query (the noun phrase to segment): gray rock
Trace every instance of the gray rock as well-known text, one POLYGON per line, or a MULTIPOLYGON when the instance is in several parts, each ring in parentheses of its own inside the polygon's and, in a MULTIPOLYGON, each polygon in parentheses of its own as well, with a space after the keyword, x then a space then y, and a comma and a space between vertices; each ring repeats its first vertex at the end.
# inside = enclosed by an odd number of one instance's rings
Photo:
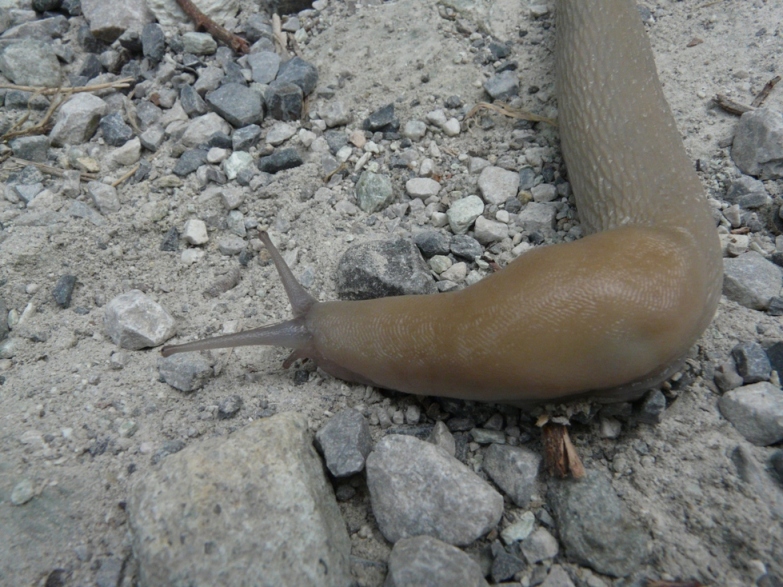
POLYGON ((94 204, 103 215, 119 211, 121 207, 119 199, 117 195, 117 190, 113 186, 96 181, 91 181, 86 185, 86 190, 92 199, 94 204))
POLYGON ((373 512, 382 533, 389 541, 396 542, 403 538, 425 534, 454 545, 469 544, 496 526, 503 512, 503 498, 467 467, 438 447, 410 436, 390 435, 381 439, 367 459, 366 470, 373 512))
POLYGON ((394 104, 390 103, 372 112, 362 123, 362 129, 374 132, 387 130, 387 128, 392 127, 397 123, 394 111, 394 104))
POLYGON ((488 585, 478 564, 468 555, 459 549, 429 536, 419 536, 411 538, 403 538, 395 544, 389 558, 388 573, 384 587, 484 587, 488 585))
POLYGON ((147 100, 140 100, 136 105, 136 116, 140 129, 143 131, 158 123, 159 119, 161 118, 162 112, 160 108, 147 100))
POLYGON ((743 385, 743 379, 737 372, 735 362, 733 360, 723 362, 715 367, 715 375, 714 380, 720 391, 724 393, 743 385))
POLYGON ((253 81, 262 84, 269 84, 276 78, 280 65, 281 59, 277 53, 270 51, 261 51, 256 53, 252 53, 247 57, 247 61, 251 69, 253 81))
POLYGON ((137 350, 144 348, 158 346, 173 336, 175 331, 175 321, 162 307, 139 290, 134 289, 113 298, 106 306, 104 318, 104 324, 107 333, 114 343, 124 349, 137 350))
POLYGON ((18 184, 13 187, 14 192, 26 205, 30 204, 37 195, 43 191, 44 187, 42 183, 36 183, 32 184, 18 184))
POLYGON ((732 181, 726 195, 726 201, 738 204, 743 208, 747 209, 760 207, 766 204, 770 201, 770 197, 762 182, 746 175, 742 175, 732 181))
POLYGON ((129 125, 125 123, 120 113, 111 113, 101 119, 99 125, 103 134, 104 142, 110 146, 119 147, 134 137, 133 129, 129 125))
POLYGON ((257 173, 253 157, 248 153, 244 151, 235 151, 223 162, 223 168, 228 179, 232 180, 241 176, 248 172, 251 176, 257 173))
POLYGON ((227 135, 231 132, 231 126, 216 113, 210 112, 191 120, 180 140, 181 144, 186 147, 191 148, 207 143, 212 135, 219 132, 223 133, 227 135))
POLYGON ((544 528, 539 528, 521 542, 521 550, 527 562, 531 565, 557 556, 559 549, 558 541, 544 528))
POLYGON ((479 216, 475 221, 474 230, 474 235, 477 241, 484 245, 488 245, 501 240, 508 236, 508 226, 504 223, 487 219, 483 216, 479 216))
POLYGON ((146 130, 138 137, 142 146, 150 151, 155 152, 162 144, 165 138, 165 130, 159 125, 153 125, 146 130))
POLYGON ((319 108, 319 114, 320 116, 329 128, 348 125, 352 121, 352 116, 351 112, 341 100, 334 100, 319 108))
POLYGON ((402 135, 413 141, 419 141, 425 136, 427 128, 426 124, 420 120, 410 120, 405 123, 402 130, 402 135))
POLYGON ((507 101, 511 98, 518 95, 519 89, 519 81, 518 74, 514 71, 507 70, 493 76, 488 79, 483 86, 486 92, 491 96, 493 100, 498 100, 507 101))
POLYGON ((125 0, 121 2, 105 2, 105 0, 81 0, 81 9, 90 27, 90 31, 94 37, 108 43, 112 43, 128 29, 143 30, 144 26, 154 20, 145 0, 125 0))
POLYGON ((482 428, 477 427, 470 430, 471 438, 477 443, 483 445, 489 445, 494 444, 505 445, 505 432, 482 428))
POLYGON ((252 147, 256 145, 260 139, 262 132, 260 127, 256 124, 252 124, 238 129, 234 131, 231 137, 232 143, 232 149, 235 151, 247 151, 252 147))
POLYGON ((783 342, 777 342, 766 349, 766 353, 770 362, 772 368, 780 374, 783 374, 783 342))
POLYGON ((165 52, 165 36, 162 27, 156 23, 148 23, 142 29, 141 36, 142 52, 144 56, 155 62, 161 61, 165 52))
POLYGON ((414 234, 414 243, 418 246, 424 257, 428 258, 437 255, 447 255, 450 251, 450 240, 448 236, 438 231, 433 230, 429 230, 414 234))
POLYGON ((589 471, 581 480, 551 480, 547 497, 557 521, 559 536, 565 547, 567 555, 576 561, 601 573, 616 577, 624 577, 634 572, 649 556, 649 536, 631 516, 613 488, 610 481, 604 474, 597 471, 589 471))
POLYGON ((49 11, 53 11, 59 9, 62 2, 62 0, 33 0, 32 7, 35 11, 39 13, 43 13, 49 11))
POLYGON ((527 565, 523 560, 508 553, 499 544, 492 563, 491 570, 491 575, 494 583, 501 583, 513 578, 515 574, 524 570, 527 565))
POLYGON ((267 143, 274 146, 278 146, 292 137, 296 132, 296 128, 284 122, 275 122, 268 130, 265 139, 267 143))
POLYGON ((9 145, 16 157, 30 161, 46 162, 50 141, 48 137, 43 135, 38 135, 34 136, 20 137, 10 140, 9 145))
MULTIPOLYGON (((772 454, 769 459, 769 463, 771 467, 771 470, 774 476, 777 480, 780 485, 783 486, 783 450, 778 450, 772 454)), ((1 335, 0 339, 2 339, 1 335)))
POLYGON ((208 111, 207 104, 191 85, 183 85, 180 89, 180 103, 184 111, 189 117, 193 117, 202 115, 208 111))
POLYGON ((183 177, 195 172, 200 166, 207 163, 207 151, 202 149, 191 149, 182 153, 180 157, 172 170, 174 174, 183 177))
POLYGON ((490 166, 483 169, 478 180, 478 186, 485 202, 498 205, 503 203, 508 199, 516 196, 519 185, 519 174, 509 170, 494 166, 490 166))
POLYGON ((123 558, 112 556, 100 559, 100 566, 95 577, 96 587, 117 587, 120 583, 122 575, 123 563, 123 558))
POLYGON ((557 189, 555 185, 551 184, 539 184, 530 189, 534 202, 551 202, 557 198, 557 189))
POLYGON ((268 16, 264 13, 257 13, 250 16, 245 23, 245 36, 250 43, 255 43, 261 39, 265 39, 272 40, 273 36, 273 29, 268 16))
POLYGON ((783 390, 768 382, 761 382, 744 386, 725 393, 718 401, 719 408, 723 416, 750 442, 759 446, 767 446, 783 440, 783 390))
POLYGON ((269 156, 258 158, 257 166, 260 171, 271 174, 280 171, 297 167, 303 164, 303 160, 295 148, 277 149, 273 154, 269 156))
POLYGON ((360 208, 369 214, 379 211, 385 208, 393 202, 395 197, 390 178, 387 175, 379 174, 369 171, 363 171, 355 186, 357 201, 360 208))
POLYGON ((247 244, 245 240, 240 237, 233 235, 228 235, 219 239, 218 244, 218 248, 222 255, 231 256, 239 254, 246 248, 247 244))
POLYGON ((8 324, 8 310, 4 301, 1 297, 0 300, 0 341, 4 340, 7 336, 10 330, 8 324))
POLYGON ((298 57, 294 57, 280 64, 277 76, 277 81, 292 83, 300 87, 304 95, 307 96, 312 93, 317 84, 318 78, 318 73, 316 67, 310 63, 305 61, 298 57))
MULTIPOLYGON (((540 584, 540 587, 574 587, 574 584, 567 572, 562 566, 556 564, 551 567, 547 576, 543 583, 540 584)), ((606 585, 602 582, 590 583, 586 582, 585 585, 606 585)))
POLYGON ((423 201, 432 196, 436 196, 440 192, 441 188, 440 183, 432 179, 424 177, 412 178, 406 182, 406 192, 413 198, 421 198, 423 201))
POLYGON ((239 128, 263 121, 263 108, 261 96, 258 92, 240 84, 232 83, 226 83, 216 90, 207 94, 206 101, 212 108, 216 112, 235 127, 239 128))
POLYGON ((743 173, 765 179, 776 179, 783 178, 783 113, 769 108, 760 108, 743 114, 740 119, 734 139, 731 154, 732 158, 738 167, 743 173))
POLYGON ((555 206, 549 203, 529 202, 519 213, 517 221, 518 225, 523 228, 526 232, 531 233, 536 232, 546 236, 553 234, 556 224, 556 218, 557 210, 555 206))
POLYGON ((82 202, 80 201, 73 201, 67 213, 71 216, 79 218, 84 218, 96 226, 103 226, 107 221, 96 211, 82 202))
POLYGON ((276 80, 269 84, 265 93, 264 98, 269 116, 275 119, 285 121, 292 121, 297 120, 301 117, 303 109, 304 97, 302 89, 294 83, 276 80))
POLYGON ((730 299, 748 308, 759 310, 767 309, 772 298, 779 295, 783 281, 780 268, 755 251, 751 251, 734 258, 727 258, 723 259, 724 267, 724 274, 723 293, 730 299))
POLYGON ((103 72, 103 67, 98 56, 92 53, 88 53, 83 60, 79 70, 78 75, 89 79, 96 77, 103 72))
POLYGON ((88 141, 94 134, 102 117, 106 114, 107 106, 103 99, 86 92, 74 94, 61 106, 57 114, 55 125, 50 134, 52 146, 76 145, 88 141))
POLYGON ((181 353, 158 359, 158 371, 163 380, 169 385, 183 392, 191 392, 203 387, 214 374, 211 363, 199 353, 181 353))
POLYGON ((15 485, 11 492, 10 499, 12 504, 18 506, 24 505, 31 500, 35 495, 35 491, 32 482, 28 479, 23 479, 15 485))
POLYGON ((338 296, 342 299, 360 300, 400 295, 436 293, 436 288, 428 266, 413 243, 402 237, 390 240, 378 240, 355 244, 348 248, 338 263, 336 280, 338 296))
POLYGON ((483 249, 480 243, 472 237, 465 235, 456 235, 451 239, 450 250, 455 256, 466 259, 470 261, 474 261, 476 257, 480 257, 483 253, 483 249))
POLYGON ((235 417, 241 409, 243 405, 243 399, 238 395, 234 394, 224 398, 218 403, 218 419, 230 419, 235 417))
POLYGON ((518 507, 527 507, 536 486, 541 460, 540 456, 529 449, 498 444, 491 444, 484 454, 483 468, 490 477, 514 502, 518 507))
POLYGON ((194 32, 187 32, 182 35, 183 51, 196 55, 211 55, 215 53, 217 49, 217 44, 213 37, 208 33, 194 32))
POLYGON ((333 493, 316 453, 303 415, 284 413, 249 424, 227 438, 211 438, 167 457, 163 467, 140 478, 130 493, 128 509, 135 554, 138 560, 140 585, 230 585, 344 587, 351 583, 349 568, 350 541, 333 493))
POLYGON ((325 458, 327 469, 336 477, 345 477, 358 473, 364 469, 366 457, 372 449, 372 440, 368 423, 362 414, 356 410, 350 408, 341 411, 334 415, 316 434, 315 439, 316 445, 325 458))
POLYGON ((666 408, 666 399, 664 394, 658 389, 653 389, 646 394, 642 403, 641 403, 638 415, 638 421, 649 424, 656 424, 661 422, 666 408))
POLYGON ((772 368, 771 364, 766 352, 758 343, 752 342, 741 342, 734 347, 731 352, 733 358, 736 364, 738 374, 742 377, 744 384, 750 384, 769 380, 772 368))
POLYGON ((16 84, 26 86, 37 86, 58 87, 62 81, 62 75, 59 62, 50 44, 28 38, 20 41, 8 44, 4 49, 0 45, 0 73, 16 84))
POLYGON ((53 291, 53 297, 58 306, 62 308, 67 308, 71 305, 72 294, 76 284, 77 280, 76 276, 72 275, 63 275, 58 278, 53 291))
POLYGON ((446 213, 449 225, 455 235, 462 235, 466 233, 470 227, 484 211, 484 204, 479 196, 470 195, 453 202, 446 213))
POLYGON ((216 90, 219 87, 225 76, 223 69, 214 65, 211 65, 200 70, 198 78, 194 84, 194 88, 199 94, 203 96, 208 92, 216 90))

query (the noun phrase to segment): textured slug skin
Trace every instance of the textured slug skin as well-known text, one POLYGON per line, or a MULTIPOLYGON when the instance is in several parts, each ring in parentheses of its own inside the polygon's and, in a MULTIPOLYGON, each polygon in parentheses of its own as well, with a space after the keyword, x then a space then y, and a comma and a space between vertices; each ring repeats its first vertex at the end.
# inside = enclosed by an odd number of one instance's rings
MULTIPOLYGON (((670 374, 670 366, 681 359, 711 321, 720 296, 722 275, 720 249, 714 222, 658 81, 651 49, 634 3, 626 0, 559 0, 557 7, 556 58, 560 133, 564 155, 586 237, 576 242, 535 249, 521 256, 504 269, 459 292, 426 296, 406 296, 364 301, 312 303, 298 313, 295 326, 300 338, 294 356, 312 358, 334 376, 406 392, 488 401, 529 402, 581 397, 618 400, 634 397, 670 374)), ((277 344, 260 334, 238 344, 277 344)), ((183 350, 207 348, 193 342, 183 350)))

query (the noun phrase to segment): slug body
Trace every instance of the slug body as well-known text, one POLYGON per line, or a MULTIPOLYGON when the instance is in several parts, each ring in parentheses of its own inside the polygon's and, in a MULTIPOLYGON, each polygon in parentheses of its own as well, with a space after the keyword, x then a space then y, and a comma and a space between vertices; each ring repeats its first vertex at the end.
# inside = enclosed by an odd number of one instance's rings
POLYGON ((652 52, 635 4, 627 0, 559 0, 557 8, 557 72, 560 133, 564 155, 586 237, 579 241, 531 250, 481 282, 457 292, 427 296, 404 296, 363 301, 317 303, 297 282, 265 234, 265 240, 291 300, 295 319, 277 325, 164 349, 162 354, 251 344, 273 344, 296 349, 286 363, 308 356, 328 373, 344 379, 417 394, 520 403, 589 397, 607 401, 632 399, 667 377, 710 322, 720 297, 722 277, 721 254, 714 221, 658 81, 652 52))

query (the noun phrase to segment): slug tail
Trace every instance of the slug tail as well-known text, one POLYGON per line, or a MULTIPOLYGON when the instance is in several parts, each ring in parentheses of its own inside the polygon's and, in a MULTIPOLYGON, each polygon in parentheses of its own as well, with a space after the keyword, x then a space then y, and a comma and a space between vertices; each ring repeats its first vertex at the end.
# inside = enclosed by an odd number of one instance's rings
POLYGON ((285 262, 266 231, 260 232, 260 238, 269 252, 276 269, 280 277, 285 290, 291 304, 294 317, 297 318, 304 316, 316 302, 316 301, 296 279, 292 272, 285 262))
POLYGON ((303 317, 298 317, 287 321, 241 332, 172 346, 166 346, 161 349, 161 354, 165 357, 178 353, 243 346, 261 345, 286 347, 304 351, 311 346, 312 338, 306 327, 303 317))

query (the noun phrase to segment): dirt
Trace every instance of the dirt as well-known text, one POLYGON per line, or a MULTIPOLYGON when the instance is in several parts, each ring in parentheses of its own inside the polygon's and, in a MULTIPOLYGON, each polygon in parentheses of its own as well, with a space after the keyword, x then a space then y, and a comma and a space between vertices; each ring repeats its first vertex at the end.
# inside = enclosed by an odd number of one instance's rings
MULTIPOLYGON (((314 430, 340 408, 382 402, 402 408, 418 399, 370 390, 315 373, 301 386, 281 366, 286 350, 245 348, 215 353, 222 370, 202 389, 187 395, 158 380, 158 349, 123 352, 128 361, 121 370, 112 368, 110 357, 119 350, 104 333, 103 308, 115 295, 140 288, 176 316, 179 341, 287 319, 290 311, 283 290, 263 250, 242 272, 240 284, 215 299, 202 293, 239 263, 217 251, 217 239, 227 231, 212 227, 204 259, 190 266, 159 248, 166 232, 192 218, 221 219, 226 213, 218 198, 202 199, 193 174, 178 188, 160 188, 155 178, 169 173, 175 161, 166 150, 154 158, 154 176, 140 184, 123 184, 119 189, 122 208, 99 227, 73 218, 41 226, 25 224, 36 212, 0 200, 6 242, 15 236, 38 250, 28 262, 0 267, 0 297, 25 318, 10 334, 19 343, 13 359, 0 363, 4 380, 0 392, 0 585, 38 584, 55 568, 70 569, 70 585, 92 584, 103 560, 118 559, 133 569, 124 504, 132 481, 153 468, 152 459, 168 441, 227 435, 266 410, 305 412, 314 430), (50 293, 61 274, 76 274, 78 281, 70 310, 57 307, 50 293), (245 404, 236 420, 217 419, 217 402, 237 393, 245 404), (10 492, 24 478, 32 481, 36 497, 23 507, 10 506, 10 492), (139 428, 132 437, 119 437, 119 425, 132 419, 139 428)), ((625 428, 617 440, 600 438, 597 424, 575 428, 572 436, 587 466, 609 470, 626 504, 650 529, 654 547, 647 575, 657 578, 695 578, 714 585, 751 585, 765 568, 783 574, 783 527, 770 508, 772 498, 741 480, 731 456, 742 445, 762 468, 775 447, 753 447, 719 415, 710 382, 698 376, 670 405, 660 425, 625 428)), ((431 2, 403 1, 375 6, 329 5, 301 55, 320 69, 319 89, 329 86, 353 113, 353 129, 374 109, 393 101, 399 120, 422 119, 454 94, 470 105, 487 98, 480 86, 493 67, 474 63, 470 39, 431 2)), ((691 159, 699 159, 707 195, 720 199, 734 170, 726 145, 738 120, 713 106, 716 92, 748 104, 778 69, 783 46, 783 5, 773 1, 718 2, 662 0, 645 3, 654 20, 647 27, 664 87, 691 159)), ((277 174, 272 184, 247 198, 239 210, 272 232, 298 275, 312 276, 311 290, 322 300, 335 299, 334 268, 349 243, 397 234, 410 235, 414 222, 379 214, 371 225, 366 214, 344 215, 334 209, 336 201, 355 199, 348 179, 331 185, 331 200, 307 197, 324 184, 318 156, 312 154, 304 166, 277 174)), ((553 69, 554 22, 552 14, 534 19, 525 2, 520 12, 497 2, 500 15, 486 19, 510 40, 521 81, 521 107, 540 115, 556 116, 553 69)), ((475 192, 476 176, 469 175, 459 155, 478 155, 492 160, 506 155, 514 122, 495 115, 489 131, 475 124, 455 138, 435 137, 442 155, 434 158, 444 186, 445 201, 475 192)), ((782 321, 723 299, 713 322, 693 351, 697 375, 707 360, 722 361, 737 342, 755 340, 764 344, 783 340, 782 321)), ((378 532, 363 491, 343 506, 356 557, 384 562, 391 547, 378 532)), ((43 211, 66 211, 70 201, 57 194, 43 211)), ((403 200, 405 172, 391 173, 399 200, 403 200)), ((773 91, 766 105, 783 111, 783 90, 773 91)), ((536 125, 542 145, 549 145, 553 130, 536 125)), ((773 197, 783 194, 782 182, 765 182, 773 197)), ((774 245, 774 233, 752 234, 754 240, 774 245)), ((429 132, 421 151, 431 154, 429 132)), ((316 97, 309 105, 314 113, 322 100, 316 97)), ((129 570, 123 584, 134 584, 129 570)))

